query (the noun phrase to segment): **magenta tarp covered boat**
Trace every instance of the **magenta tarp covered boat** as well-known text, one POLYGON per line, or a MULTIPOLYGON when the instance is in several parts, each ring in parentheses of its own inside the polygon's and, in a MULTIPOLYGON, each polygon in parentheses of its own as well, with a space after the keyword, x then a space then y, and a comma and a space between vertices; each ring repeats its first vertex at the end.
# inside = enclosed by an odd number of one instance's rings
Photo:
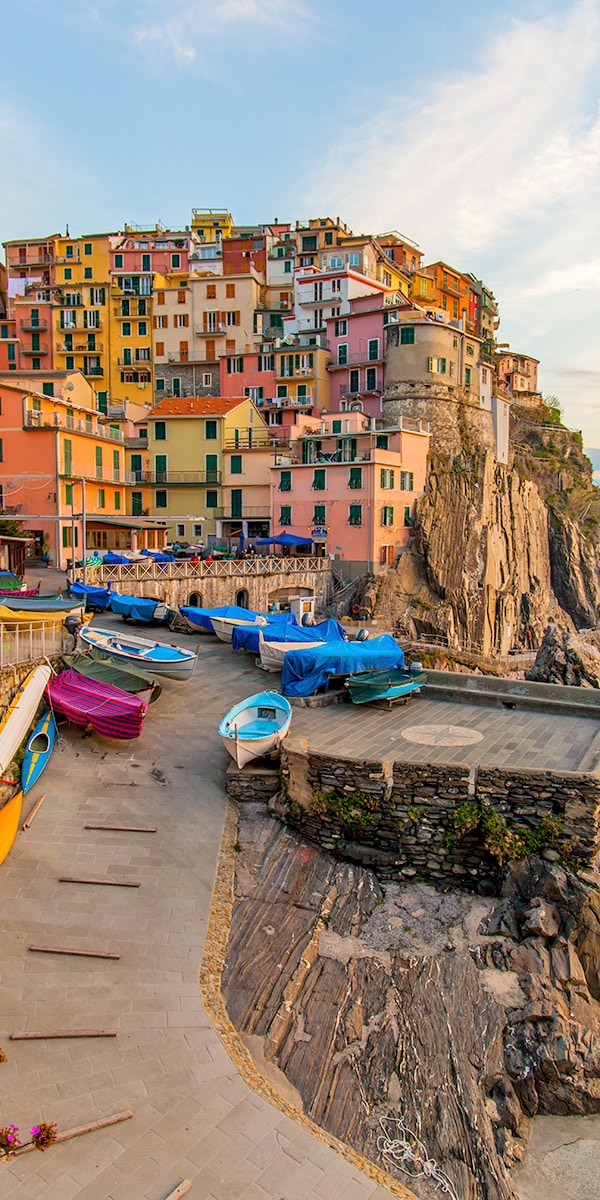
POLYGON ((0 588, 0 596, 4 596, 18 599, 35 597, 39 596, 39 585, 35 588, 23 590, 19 588, 8 589, 0 588))
POLYGON ((138 737, 142 732, 147 706, 138 696, 124 692, 119 688, 82 676, 78 672, 68 669, 49 681, 44 694, 55 713, 61 713, 74 723, 83 726, 91 725, 98 734, 107 738, 126 739, 138 737))

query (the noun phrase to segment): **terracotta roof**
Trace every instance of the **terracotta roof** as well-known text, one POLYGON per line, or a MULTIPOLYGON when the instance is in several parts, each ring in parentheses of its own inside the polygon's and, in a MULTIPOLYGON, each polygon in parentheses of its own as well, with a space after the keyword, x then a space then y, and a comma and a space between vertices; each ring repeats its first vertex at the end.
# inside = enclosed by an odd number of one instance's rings
POLYGON ((145 420, 165 416, 216 416, 225 415, 247 400, 246 396, 228 397, 171 397, 161 400, 151 411, 145 420))

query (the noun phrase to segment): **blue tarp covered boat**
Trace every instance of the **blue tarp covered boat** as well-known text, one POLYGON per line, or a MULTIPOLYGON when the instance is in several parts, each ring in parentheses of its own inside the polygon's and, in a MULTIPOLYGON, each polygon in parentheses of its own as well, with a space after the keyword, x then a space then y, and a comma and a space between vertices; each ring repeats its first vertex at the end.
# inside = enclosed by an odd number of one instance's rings
POLYGON ((164 623, 166 619, 166 609, 164 603, 154 598, 146 598, 120 594, 113 591, 110 596, 109 608, 115 613, 121 615, 124 620, 128 619, 146 623, 164 623))
POLYGON ((69 590, 69 594, 75 598, 80 599, 85 599, 87 610, 104 611, 108 608, 111 594, 110 589, 87 585, 77 581, 71 584, 69 590))
POLYGON ((383 635, 372 640, 361 642, 330 642, 304 650, 290 650, 284 657, 281 686, 285 696, 309 696, 323 686, 327 687, 330 678, 390 667, 404 667, 404 653, 391 635, 383 635))
POLYGON ((242 649, 258 655, 260 648, 260 633, 266 641, 298 643, 299 647, 304 643, 333 640, 339 641, 344 640, 343 627, 333 620, 329 619, 309 627, 299 626, 293 614, 273 614, 273 618, 269 617, 267 625, 255 627, 239 626, 234 629, 232 643, 233 649, 242 649))
POLYGON ((130 565, 130 559, 112 551, 108 551, 103 557, 104 564, 111 565, 130 565))
POLYGON ((211 617, 221 617, 237 618, 247 621, 255 621, 259 614, 247 609, 232 604, 219 607, 206 608, 187 606, 180 607, 180 612, 191 624, 208 633, 214 633, 211 617))

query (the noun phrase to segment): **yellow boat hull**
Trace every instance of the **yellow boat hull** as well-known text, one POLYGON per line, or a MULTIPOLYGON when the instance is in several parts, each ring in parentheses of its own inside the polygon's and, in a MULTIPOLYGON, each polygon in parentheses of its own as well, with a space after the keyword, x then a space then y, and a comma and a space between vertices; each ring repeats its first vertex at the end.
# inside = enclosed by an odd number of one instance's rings
POLYGON ((11 849, 18 831, 22 807, 23 794, 20 789, 0 810, 0 865, 4 861, 11 849))
MULTIPOLYGON (((64 611, 58 612, 26 611, 8 609, 0 604, 0 622, 7 625, 47 623, 60 625, 64 622, 65 618, 72 614, 64 611)), ((93 613, 82 613, 80 618, 85 625, 91 620, 93 613)))

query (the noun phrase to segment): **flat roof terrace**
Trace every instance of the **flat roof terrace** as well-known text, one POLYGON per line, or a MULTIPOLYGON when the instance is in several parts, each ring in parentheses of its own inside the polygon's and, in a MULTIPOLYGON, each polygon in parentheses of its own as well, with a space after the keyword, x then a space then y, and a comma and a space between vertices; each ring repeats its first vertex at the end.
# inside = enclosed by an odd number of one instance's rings
POLYGON ((384 760, 505 768, 518 771, 523 769, 579 772, 593 772, 600 761, 600 712, 589 716, 556 714, 551 712, 515 710, 440 699, 427 699, 425 692, 404 706, 396 704, 391 711, 379 706, 340 704, 317 708, 294 708, 291 731, 292 739, 306 738, 311 752, 351 759, 384 760))

